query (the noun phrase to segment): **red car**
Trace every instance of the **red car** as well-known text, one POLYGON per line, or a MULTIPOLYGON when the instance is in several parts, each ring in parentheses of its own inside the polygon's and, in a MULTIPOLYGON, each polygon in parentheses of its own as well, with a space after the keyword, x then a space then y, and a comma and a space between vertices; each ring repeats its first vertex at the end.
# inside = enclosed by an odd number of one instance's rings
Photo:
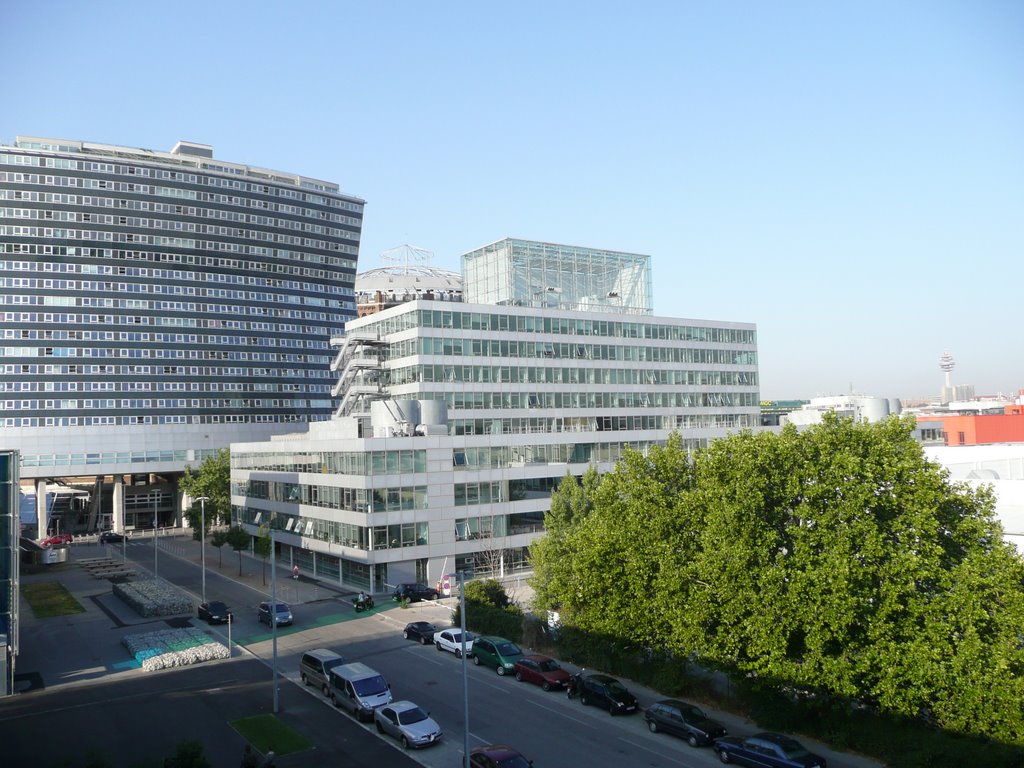
POLYGON ((68 533, 63 533, 51 536, 45 539, 40 542, 41 546, 46 547, 70 543, 73 541, 73 536, 68 533))
POLYGON ((565 688, 571 676, 566 670, 562 669, 554 659, 543 655, 530 655, 519 659, 514 666, 516 680, 533 683, 541 686, 546 691, 565 688))
POLYGON ((528 760, 519 752, 511 747, 503 745, 493 745, 472 749, 470 756, 470 768, 530 768, 533 764, 533 760, 528 760))

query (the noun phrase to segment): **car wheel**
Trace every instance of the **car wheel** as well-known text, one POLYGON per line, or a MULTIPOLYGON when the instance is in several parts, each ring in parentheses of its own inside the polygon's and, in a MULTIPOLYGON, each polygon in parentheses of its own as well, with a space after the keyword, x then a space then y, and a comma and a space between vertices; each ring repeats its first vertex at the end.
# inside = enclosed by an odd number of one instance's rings
POLYGON ((585 693, 581 693, 580 695, 580 699, 581 705, 586 706, 588 706, 590 701, 588 697, 587 697, 585 693))
POLYGON ((338 700, 336 696, 332 693, 331 696, 331 700, 335 708, 338 708, 339 706, 338 700))
POLYGON ((698 738, 694 734, 690 734, 687 738, 687 742, 690 746, 695 748, 699 746, 698 738))
POLYGON ((301 673, 301 680, 303 684, 308 686, 309 682, 308 681, 307 675, 305 673, 301 673))
POLYGON ((427 645, 428 643, 428 639, 424 636, 420 636, 420 641, 422 645, 427 645))
POLYGON ((473 662, 476 666, 480 666, 480 661, 479 657, 475 656, 473 658, 473 662))
POLYGON ((654 720, 650 720, 648 723, 649 732, 654 733, 658 733, 658 725, 654 720))
POLYGON ((410 633, 406 630, 407 631, 403 631, 403 635, 404 639, 409 640, 410 638, 410 633))
POLYGON ((505 676, 506 672, 504 666, 498 666, 496 669, 497 674, 500 676, 505 676))
POLYGON ((515 673, 515 678, 518 682, 522 682, 523 678, 521 672, 517 671, 515 673))
POLYGON ((718 752, 718 757, 722 763, 731 763, 731 758, 728 752, 724 749, 720 749, 718 752))
POLYGON ((550 692, 551 688, 551 684, 549 682, 545 681, 541 684, 542 689, 546 692, 550 692))
POLYGON ((380 722, 376 721, 375 723, 377 732, 383 735, 384 731, 384 730, 380 722))
MULTIPOLYGON (((461 649, 457 649, 454 651, 456 658, 457 658, 461 659, 463 655, 461 649)), ((476 657, 473 658, 476 659, 476 657)))
POLYGON ((617 708, 614 702, 609 702, 608 707, 609 714, 613 717, 616 715, 617 708))
POLYGON ((442 651, 443 649, 440 643, 435 643, 435 647, 438 651, 442 651))
POLYGON ((408 739, 404 736, 402 736, 400 741, 403 748, 404 749, 408 750, 409 748, 409 744, 408 739))

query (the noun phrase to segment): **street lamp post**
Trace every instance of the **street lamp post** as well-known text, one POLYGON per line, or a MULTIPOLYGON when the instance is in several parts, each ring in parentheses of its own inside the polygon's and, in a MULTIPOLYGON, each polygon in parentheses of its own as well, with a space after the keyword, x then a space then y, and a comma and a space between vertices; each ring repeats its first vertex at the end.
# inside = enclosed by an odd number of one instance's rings
POLYGON ((464 757, 463 764, 468 768, 469 764, 469 710, 468 687, 468 672, 466 646, 466 609, 464 588, 465 582, 465 571, 459 571, 460 591, 460 625, 462 649, 462 661, 464 708, 464 757))
POLYGON ((201 505, 201 535, 200 539, 201 545, 201 559, 202 581, 202 602, 207 603, 206 587, 205 552, 205 501, 210 500, 205 495, 197 499, 201 505))
POLYGON ((157 532, 158 518, 157 499, 154 494, 154 517, 153 521, 154 537, 154 578, 158 579, 158 551, 157 532))

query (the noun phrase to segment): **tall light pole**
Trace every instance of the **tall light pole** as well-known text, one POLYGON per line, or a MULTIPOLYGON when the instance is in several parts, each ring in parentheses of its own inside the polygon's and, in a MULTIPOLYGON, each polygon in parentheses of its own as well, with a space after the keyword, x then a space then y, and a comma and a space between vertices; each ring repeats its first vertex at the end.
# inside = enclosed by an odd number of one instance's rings
POLYGON ((271 542, 272 588, 272 598, 270 608, 270 612, 272 632, 272 662, 273 684, 273 713, 277 714, 279 710, 279 697, 277 660, 277 601, 276 578, 276 547, 274 539, 274 522, 276 518, 276 513, 272 513, 268 528, 268 533, 271 542))
POLYGON ((458 572, 460 585, 460 623, 462 651, 463 690, 464 700, 464 753, 463 766, 469 767, 469 710, 468 687, 468 672, 466 646, 466 609, 464 588, 465 580, 465 571, 458 572))
POLYGON ((205 555, 205 501, 209 500, 210 497, 202 496, 197 499, 201 505, 201 534, 200 538, 201 548, 202 591, 202 602, 207 603, 206 588, 205 555))
POLYGON ((158 578, 158 554, 157 531, 158 518, 157 499, 156 495, 154 495, 154 518, 153 522, 154 534, 154 579, 158 578))

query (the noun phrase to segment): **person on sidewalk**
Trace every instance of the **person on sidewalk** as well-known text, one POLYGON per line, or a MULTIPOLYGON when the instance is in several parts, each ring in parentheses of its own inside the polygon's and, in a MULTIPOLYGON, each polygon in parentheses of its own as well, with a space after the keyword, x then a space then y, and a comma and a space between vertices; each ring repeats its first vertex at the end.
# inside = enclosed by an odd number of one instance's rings
POLYGON ((299 576, 299 567, 297 564, 293 566, 292 573, 292 578, 296 580, 298 580, 299 576))

